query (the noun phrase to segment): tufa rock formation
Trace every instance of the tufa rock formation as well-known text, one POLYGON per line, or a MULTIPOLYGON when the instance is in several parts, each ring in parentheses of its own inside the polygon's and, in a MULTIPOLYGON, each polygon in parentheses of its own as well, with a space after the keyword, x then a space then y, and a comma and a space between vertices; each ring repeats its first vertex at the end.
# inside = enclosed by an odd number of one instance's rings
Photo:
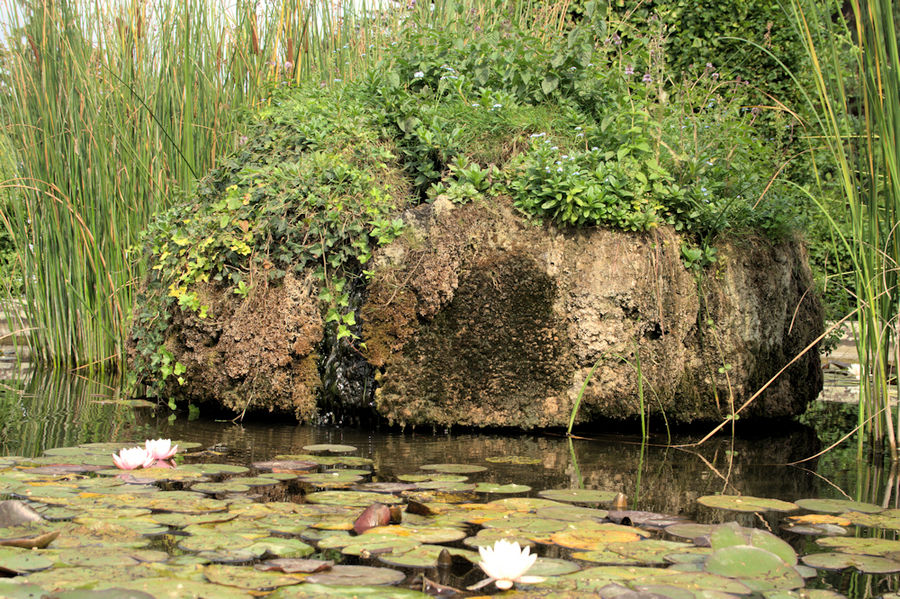
MULTIPOLYGON (((372 410, 394 424, 524 428, 566 426, 577 397, 595 363, 597 367, 583 394, 578 420, 633 417, 640 413, 638 376, 641 372, 644 412, 678 423, 723 419, 759 389, 821 334, 823 318, 802 244, 796 240, 775 242, 756 236, 719 242, 719 262, 698 278, 681 264, 681 237, 667 226, 647 233, 628 233, 600 228, 566 230, 526 221, 504 199, 459 205, 442 199, 405 211, 406 233, 377 252, 368 283, 356 289, 359 342, 352 345, 326 338, 314 278, 285 277, 242 300, 209 284, 203 294, 216 318, 202 320, 188 311, 177 314, 165 345, 187 369, 185 385, 168 387, 194 401, 212 400, 236 412, 269 410, 311 419, 318 409, 357 414, 372 410)), ((773 382, 741 413, 742 417, 780 418, 799 414, 823 387, 817 348, 810 349, 773 382)))

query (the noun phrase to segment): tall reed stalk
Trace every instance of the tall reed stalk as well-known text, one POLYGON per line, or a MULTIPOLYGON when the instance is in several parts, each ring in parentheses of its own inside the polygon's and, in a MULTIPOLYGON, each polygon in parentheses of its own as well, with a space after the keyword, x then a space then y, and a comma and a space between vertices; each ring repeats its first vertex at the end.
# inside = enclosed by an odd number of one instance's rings
POLYGON ((138 238, 151 216, 191 190, 195 180, 236 145, 241 114, 263 102, 276 84, 335 76, 369 60, 360 48, 382 29, 366 32, 349 12, 322 2, 289 0, 279 3, 260 3, 242 0, 230 4, 161 0, 98 3, 57 0, 1 0, 3 13, 11 17, 0 37, 6 45, 0 56, 0 133, 12 142, 20 165, 18 176, 0 182, 5 189, 14 189, 17 200, 2 207, 2 218, 12 235, 25 275, 25 300, 32 331, 30 343, 38 360, 55 365, 90 365, 114 370, 123 354, 125 334, 136 285, 144 270, 138 238))
POLYGON ((136 283, 145 271, 138 237, 152 216, 189 192, 197 178, 238 144, 241 116, 266 100, 276 86, 310 81, 325 85, 352 78, 368 70, 406 26, 440 27, 462 21, 462 14, 483 21, 499 19, 533 23, 536 30, 553 31, 563 27, 566 3, 510 2, 500 10, 488 0, 445 0, 399 7, 384 0, 306 0, 203 2, 156 0, 85 2, 73 0, 0 0, 0 11, 9 17, 0 39, 0 124, 0 134, 11 140, 20 163, 18 176, 0 182, 4 188, 15 189, 16 201, 1 209, 0 218, 12 235, 26 277, 25 299, 32 332, 30 343, 38 360, 55 365, 88 365, 100 369, 115 369, 123 357, 128 315, 134 302, 136 283))
POLYGON ((792 15, 809 56, 815 89, 806 95, 815 117, 814 141, 829 160, 828 175, 834 177, 842 193, 843 204, 837 208, 824 206, 826 216, 832 223, 849 221, 849 235, 834 227, 852 258, 858 309, 857 345, 861 364, 859 420, 867 435, 860 435, 859 454, 861 458, 866 436, 877 454, 887 448, 893 461, 899 460, 900 412, 891 408, 890 389, 900 387, 888 368, 891 358, 900 366, 897 341, 900 336, 898 277, 900 258, 900 179, 898 131, 900 127, 900 62, 898 58, 897 24, 900 10, 893 0, 855 0, 819 2, 792 0, 792 15), (874 413, 879 416, 865 424, 874 413), (850 9, 841 17, 842 8, 850 9))

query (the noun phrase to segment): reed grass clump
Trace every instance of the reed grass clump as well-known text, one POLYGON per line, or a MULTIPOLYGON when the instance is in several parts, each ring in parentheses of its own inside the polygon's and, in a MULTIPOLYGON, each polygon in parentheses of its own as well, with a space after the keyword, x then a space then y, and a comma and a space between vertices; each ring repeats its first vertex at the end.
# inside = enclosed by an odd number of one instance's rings
POLYGON ((868 441, 878 455, 886 448, 893 462, 899 460, 900 408, 891 407, 891 389, 900 391, 900 382, 889 364, 900 365, 900 303, 898 285, 900 261, 900 142, 897 135, 900 124, 900 59, 898 55, 897 6, 891 0, 855 0, 818 3, 794 0, 791 5, 793 19, 808 56, 813 80, 812 86, 803 90, 812 115, 809 138, 814 157, 824 158, 826 166, 819 171, 819 197, 828 196, 827 185, 830 181, 839 189, 840 202, 819 202, 825 216, 832 224, 837 243, 853 265, 848 287, 854 289, 858 325, 856 338, 861 365, 859 415, 858 425, 866 433, 859 435, 858 457, 862 457, 864 442, 868 441))

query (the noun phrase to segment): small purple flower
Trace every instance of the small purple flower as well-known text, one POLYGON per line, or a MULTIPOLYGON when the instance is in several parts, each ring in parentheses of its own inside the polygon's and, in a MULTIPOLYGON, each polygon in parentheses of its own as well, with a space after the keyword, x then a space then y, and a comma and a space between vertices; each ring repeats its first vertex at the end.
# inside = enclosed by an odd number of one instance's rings
POLYGON ((614 33, 612 37, 612 42, 617 46, 621 45, 622 41, 620 37, 617 33, 614 33))
POLYGON ((634 69, 632 65, 625 66, 624 73, 627 77, 628 76, 634 75, 634 69))
POLYGON ((642 78, 642 82, 649 84, 653 82, 653 78, 651 74, 649 72, 645 72, 645 73, 642 78))

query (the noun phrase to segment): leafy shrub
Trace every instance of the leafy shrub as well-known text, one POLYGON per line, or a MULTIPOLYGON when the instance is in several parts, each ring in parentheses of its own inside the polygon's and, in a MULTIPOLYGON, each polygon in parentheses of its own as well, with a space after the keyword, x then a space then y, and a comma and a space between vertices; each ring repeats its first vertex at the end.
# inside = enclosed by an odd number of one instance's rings
POLYGON ((321 283, 322 312, 333 341, 354 342, 354 316, 348 291, 360 282, 373 249, 402 233, 403 222, 396 213, 411 204, 441 197, 460 203, 508 196, 525 216, 550 220, 561 226, 603 226, 638 232, 668 223, 685 234, 684 263, 696 271, 715 260, 714 238, 723 230, 752 229, 779 236, 791 228, 799 205, 793 188, 780 183, 778 176, 784 168, 784 154, 761 134, 752 86, 707 67, 671 80, 667 75, 663 45, 649 39, 621 45, 597 36, 606 30, 586 17, 582 25, 550 40, 503 23, 477 31, 463 25, 436 30, 415 22, 382 63, 359 80, 330 90, 305 88, 281 91, 259 115, 243 146, 201 181, 196 195, 157 220, 148 234, 153 269, 145 307, 136 316, 137 367, 159 380, 184 373, 163 343, 172 310, 189 310, 201 318, 210 316, 198 286, 207 282, 231 288, 236 296, 247 297, 261 280, 279 281, 289 270, 317 272, 321 283))

